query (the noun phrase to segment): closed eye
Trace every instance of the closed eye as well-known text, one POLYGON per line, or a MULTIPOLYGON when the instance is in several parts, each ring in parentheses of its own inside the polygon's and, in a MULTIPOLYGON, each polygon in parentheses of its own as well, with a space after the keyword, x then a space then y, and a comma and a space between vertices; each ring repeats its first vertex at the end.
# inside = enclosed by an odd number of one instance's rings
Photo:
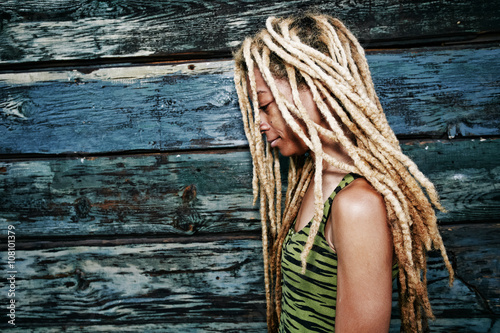
POLYGON ((268 111, 268 109, 269 105, 273 102, 268 102, 270 103, 265 104, 267 105, 259 106, 259 110, 262 112, 266 113, 267 115, 268 111))

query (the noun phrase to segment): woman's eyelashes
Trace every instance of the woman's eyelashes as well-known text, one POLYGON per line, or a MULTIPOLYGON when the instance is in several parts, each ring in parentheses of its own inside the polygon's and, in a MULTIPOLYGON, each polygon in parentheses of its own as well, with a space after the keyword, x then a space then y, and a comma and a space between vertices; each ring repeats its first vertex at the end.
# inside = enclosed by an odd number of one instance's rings
POLYGON ((260 105, 259 108, 260 111, 265 113, 266 115, 268 112, 268 108, 271 103, 272 105, 272 101, 263 105, 260 105))

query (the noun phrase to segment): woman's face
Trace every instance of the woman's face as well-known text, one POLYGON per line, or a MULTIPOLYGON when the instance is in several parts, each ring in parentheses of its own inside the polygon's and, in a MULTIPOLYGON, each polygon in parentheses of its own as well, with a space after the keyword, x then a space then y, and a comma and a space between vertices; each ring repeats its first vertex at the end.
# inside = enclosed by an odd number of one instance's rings
MULTIPOLYGON (((256 89, 259 106, 260 124, 261 133, 265 134, 267 140, 273 148, 275 147, 279 149, 280 153, 284 156, 302 155, 306 153, 309 149, 302 139, 297 136, 283 118, 273 95, 259 70, 255 68, 256 89)), ((321 123, 321 118, 316 105, 313 100, 310 90, 306 89, 300 89, 299 94, 303 105, 314 122, 321 123)), ((290 85, 287 80, 275 80, 278 89, 289 102, 293 103, 292 93, 290 85)), ((307 136, 307 131, 305 125, 299 121, 299 125, 307 136)))

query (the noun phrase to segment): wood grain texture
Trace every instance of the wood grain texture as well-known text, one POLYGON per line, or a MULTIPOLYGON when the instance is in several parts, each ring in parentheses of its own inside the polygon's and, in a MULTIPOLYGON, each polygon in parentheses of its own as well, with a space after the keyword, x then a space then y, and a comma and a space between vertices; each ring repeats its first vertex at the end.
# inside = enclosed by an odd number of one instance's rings
MULTIPOLYGON (((25 237, 32 237, 120 235, 137 236, 171 234, 180 235, 225 233, 230 232, 258 232, 260 228, 258 207, 252 207, 251 170, 250 154, 246 151, 224 152, 219 150, 218 154, 162 154, 84 158, 66 158, 43 160, 0 161, 0 222, 18 225, 25 237)), ((402 145, 403 150, 414 159, 421 169, 435 184, 449 213, 439 213, 438 218, 442 224, 472 221, 476 222, 497 220, 500 207, 500 140, 466 140, 462 141, 413 141, 402 145)))
MULTIPOLYGON (((73 325, 111 324, 116 325, 144 323, 201 323, 228 322, 244 324, 259 321, 265 316, 265 301, 262 296, 262 263, 259 240, 224 240, 213 242, 201 243, 194 240, 190 243, 159 243, 104 247, 73 246, 31 251, 16 251, 17 286, 16 291, 19 313, 18 326, 73 325)), ((0 326, 6 327, 6 320, 0 326)))
POLYGON ((438 2, 426 0, 403 2, 394 0, 356 1, 341 0, 333 1, 270 1, 257 0, 235 1, 231 0, 209 1, 192 0, 188 1, 62 1, 49 0, 37 1, 25 1, 5 0, 0 7, 2 22, 0 32, 0 62, 7 63, 34 61, 130 57, 204 51, 226 51, 238 45, 245 37, 264 27, 266 18, 271 15, 279 16, 293 14, 302 9, 315 9, 338 17, 343 20, 366 45, 376 47, 384 45, 411 44, 470 39, 480 32, 500 30, 500 6, 496 0, 474 1, 467 0, 438 2))
MULTIPOLYGON (((79 68, 73 70, 0 74, 0 154, 43 153, 55 154, 78 152, 94 153, 139 150, 167 151, 181 149, 204 149, 218 147, 241 147, 247 144, 241 122, 241 117, 233 82, 232 61, 150 66, 79 68)), ((457 49, 418 49, 369 53, 368 58, 377 90, 391 126, 400 137, 462 137, 500 134, 500 83, 499 47, 457 49)))
POLYGON ((52 153, 75 152, 97 152, 131 150, 167 150, 241 146, 246 144, 240 112, 238 108, 232 75, 232 63, 226 62, 120 68, 102 68, 85 75, 78 71, 15 74, 2 76, 1 99, 2 113, 1 136, 5 138, 2 151, 6 153, 26 153, 31 152, 52 153), (33 76, 35 82, 17 85, 14 80, 30 80, 33 76))
MULTIPOLYGON (((159 242, 131 244, 124 246, 82 246, 77 243, 71 246, 56 246, 48 249, 22 250, 17 251, 18 288, 19 292, 16 296, 22 309, 17 320, 20 328, 53 327, 77 327, 89 330, 95 325, 98 331, 112 324, 115 330, 128 324, 137 325, 138 320, 147 324, 146 328, 173 329, 177 327, 189 330, 205 327, 215 330, 224 328, 239 323, 244 332, 249 322, 248 330, 252 332, 265 328, 257 325, 265 320, 265 307, 260 239, 233 239, 223 236, 219 241, 200 242, 193 236, 191 243, 159 242)), ((431 253, 429 260, 429 293, 434 312, 442 329, 459 326, 468 317, 473 328, 486 327, 498 309, 490 310, 499 304, 499 295, 494 293, 485 294, 488 288, 499 288, 499 267, 486 260, 482 260, 485 246, 498 253, 500 229, 496 223, 445 228, 441 230, 457 270, 457 279, 453 287, 447 287, 447 277, 442 260, 436 253, 431 253), (466 271, 474 272, 472 277, 464 275, 466 271), (491 308, 483 306, 486 299, 491 308)), ((396 293, 394 293, 393 328, 397 325, 396 293)), ((5 262, 0 262, 0 268, 4 268, 5 262)), ((7 327, 6 323, 2 322, 0 327, 7 327)))
POLYGON ((476 140, 450 141, 426 141, 408 142, 402 146, 404 152, 415 161, 421 170, 435 185, 444 206, 448 209, 448 213, 437 212, 438 220, 444 223, 497 220, 500 212, 499 192, 500 178, 500 151, 499 140, 495 139, 491 140, 477 139, 476 140))
POLYGON ((406 52, 397 51, 373 52, 367 56, 376 89, 391 126, 397 134, 408 135, 439 136, 451 138, 467 136, 498 135, 500 131, 500 100, 496 91, 500 81, 499 48, 437 49, 413 49, 406 52))
MULTIPOLYGON (((500 228, 499 219, 497 218, 494 224, 461 225, 449 226, 442 228, 443 240, 451 257, 454 262, 454 266, 456 273, 458 279, 467 285, 477 296, 482 309, 493 316, 499 317, 500 313, 500 259, 499 255, 500 245, 500 228), (469 266, 474 262, 486 265, 479 270, 469 266), (474 239, 477 234, 482 234, 480 242, 474 239)), ((447 310, 450 315, 455 314, 452 308, 447 310)))
POLYGON ((1 198, 1 216, 6 221, 26 223, 25 232, 31 236, 54 235, 145 235, 165 233, 183 235, 187 234, 260 230, 258 209, 252 206, 251 181, 251 164, 249 152, 237 152, 228 154, 205 154, 149 155, 72 159, 2 163, 1 198))

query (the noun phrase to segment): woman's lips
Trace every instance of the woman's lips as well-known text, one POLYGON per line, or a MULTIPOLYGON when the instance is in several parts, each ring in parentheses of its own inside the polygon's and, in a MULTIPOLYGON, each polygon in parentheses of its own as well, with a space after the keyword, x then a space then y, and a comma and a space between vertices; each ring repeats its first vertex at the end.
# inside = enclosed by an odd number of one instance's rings
POLYGON ((280 137, 279 137, 275 139, 270 141, 270 144, 272 148, 276 147, 276 144, 277 146, 279 139, 280 141, 280 137))

